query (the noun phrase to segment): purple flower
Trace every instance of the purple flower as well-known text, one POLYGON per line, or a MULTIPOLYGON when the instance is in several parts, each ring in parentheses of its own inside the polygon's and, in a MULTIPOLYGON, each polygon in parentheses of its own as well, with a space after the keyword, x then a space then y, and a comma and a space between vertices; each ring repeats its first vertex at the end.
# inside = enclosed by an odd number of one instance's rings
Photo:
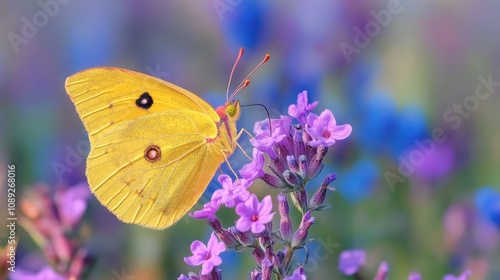
POLYGON ((388 277, 389 267, 386 261, 383 261, 379 266, 378 270, 373 280, 386 280, 388 277))
POLYGON ((192 217, 198 219, 207 219, 211 220, 215 218, 215 214, 219 208, 220 204, 210 201, 210 202, 204 204, 204 207, 200 210, 196 211, 192 214, 188 214, 192 217))
POLYGON ((89 187, 86 183, 81 183, 73 187, 68 188, 56 193, 55 200, 62 223, 67 227, 70 228, 78 224, 85 211, 87 207, 87 200, 91 194, 89 187))
POLYGON ((253 149, 253 161, 243 166, 239 173, 242 177, 244 179, 250 182, 251 183, 256 179, 262 177, 264 174, 263 168, 265 161, 265 159, 263 153, 257 149, 253 149))
POLYGON ((249 140, 255 148, 265 153, 272 159, 276 159, 276 153, 273 148, 274 145, 281 142, 289 133, 292 119, 282 115, 280 119, 271 119, 272 131, 272 136, 269 127, 269 122, 267 119, 256 123, 254 126, 255 137, 249 140))
POLYGON ((268 195, 259 203, 257 196, 252 193, 249 198, 244 202, 241 203, 236 206, 236 212, 240 217, 236 223, 236 227, 239 231, 244 232, 251 230, 251 232, 255 234, 263 232, 266 229, 265 224, 271 221, 274 213, 270 213, 272 209, 272 204, 271 197, 268 195))
POLYGON ((285 277, 284 280, 305 280, 307 279, 305 273, 304 268, 301 266, 298 267, 298 268, 294 270, 293 274, 290 276, 285 277))
POLYGON ((41 269, 38 273, 33 273, 25 271, 19 269, 14 273, 10 273, 9 275, 11 280, 44 280, 48 279, 53 280, 66 280, 67 278, 55 272, 51 267, 47 266, 41 269))
POLYGON ((339 256, 339 263, 338 267, 339 271, 340 271, 346 275, 352 275, 358 272, 360 267, 364 265, 366 261, 366 255, 365 251, 361 250, 347 250, 342 252, 339 256))
POLYGON ((422 278, 420 274, 416 272, 413 272, 409 275, 408 280, 422 280, 422 278))
POLYGON ((336 125, 336 121, 331 111, 329 110, 325 110, 318 116, 312 113, 307 116, 307 123, 306 130, 315 140, 310 141, 308 145, 314 146, 318 146, 322 145, 326 146, 330 146, 334 144, 336 140, 341 140, 347 138, 351 134, 352 128, 349 124, 341 125, 336 125))
POLYGON ((456 277, 453 275, 449 274, 444 276, 443 280, 467 280, 468 278, 472 273, 470 269, 467 269, 460 275, 456 277))
POLYGON ((288 114, 292 117, 296 118, 299 122, 303 127, 306 123, 306 118, 307 112, 312 110, 318 105, 318 101, 313 102, 312 104, 308 104, 308 100, 307 91, 304 91, 300 93, 299 92, 297 100, 297 104, 293 104, 289 106, 288 110, 288 114))
POLYGON ((193 266, 197 266, 202 265, 202 269, 201 274, 204 275, 211 273, 215 266, 221 265, 222 260, 218 255, 226 249, 224 242, 218 242, 216 235, 212 233, 207 245, 207 246, 200 241, 197 240, 192 243, 190 248, 193 254, 194 255, 183 259, 187 264, 193 266))
POLYGON ((231 178, 227 174, 223 174, 218 177, 218 180, 224 188, 219 189, 214 192, 211 199, 212 203, 220 204, 224 204, 226 207, 231 208, 242 201, 244 201, 248 198, 250 194, 246 188, 248 181, 242 179, 238 179, 233 183, 231 178))

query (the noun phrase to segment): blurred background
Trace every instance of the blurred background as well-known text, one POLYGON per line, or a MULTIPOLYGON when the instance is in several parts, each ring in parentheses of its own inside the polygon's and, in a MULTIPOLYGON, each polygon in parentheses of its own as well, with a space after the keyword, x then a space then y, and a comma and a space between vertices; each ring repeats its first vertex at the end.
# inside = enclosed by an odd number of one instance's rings
MULTIPOLYGON (((316 215, 316 224, 312 227, 310 249, 320 253, 305 267, 311 279, 349 279, 337 270, 339 252, 349 249, 367 250, 367 263, 363 272, 371 279, 381 261, 388 261, 391 279, 406 279, 411 271, 419 271, 425 279, 440 279, 447 273, 458 274, 469 267, 473 273, 470 279, 500 279, 500 171, 500 113, 498 109, 500 104, 500 2, 492 0, 466 1, 357 0, 283 1, 220 0, 196 1, 40 0, 36 1, 1 1, 0 6, 0 151, 1 220, 6 220, 6 188, 7 164, 16 163, 18 213, 29 217, 30 199, 43 193, 51 197, 85 181, 85 159, 89 149, 87 135, 73 105, 64 90, 65 78, 88 67, 105 66, 123 67, 165 79, 198 94, 215 106, 223 104, 229 74, 240 47, 245 48, 245 54, 234 75, 233 88, 269 52, 271 60, 253 76, 251 84, 237 96, 244 104, 261 103, 268 107, 272 116, 286 115, 288 106, 295 102, 299 92, 307 89, 310 101, 320 100, 316 114, 327 108, 332 110, 340 124, 349 123, 353 128, 352 136, 330 148, 324 172, 336 172, 338 179, 332 185, 337 189, 326 198, 334 207, 316 215)), ((90 195, 83 220, 72 230, 72 245, 85 250, 85 263, 92 263, 88 279, 171 279, 198 269, 185 265, 183 258, 191 255, 189 247, 193 240, 207 241, 211 231, 203 221, 186 218, 167 230, 155 231, 121 223, 90 195)), ((48 265, 47 254, 27 227, 18 226, 16 268, 35 272, 48 265)), ((224 252, 222 268, 224 279, 248 279, 255 262, 249 253, 224 252)), ((266 118, 265 112, 256 108, 244 108, 238 126, 251 131, 255 121, 266 118)), ((0 249, 6 245, 9 232, 0 226, 0 249)), ((258 184, 251 189, 260 196, 271 192, 258 184)), ((231 160, 238 169, 243 157, 236 155, 231 160)), ((235 218, 229 214, 224 220, 229 226, 235 218)), ((249 152, 248 138, 242 144, 249 152)), ((220 188, 216 181, 209 189, 220 188)))

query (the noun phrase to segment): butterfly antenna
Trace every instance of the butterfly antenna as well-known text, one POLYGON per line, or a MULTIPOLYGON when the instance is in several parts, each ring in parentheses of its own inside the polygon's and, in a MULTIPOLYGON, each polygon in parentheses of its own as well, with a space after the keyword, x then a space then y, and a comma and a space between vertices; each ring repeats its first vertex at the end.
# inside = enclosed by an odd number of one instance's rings
POLYGON ((243 48, 240 48, 239 53, 231 71, 227 87, 226 96, 226 102, 230 101, 229 100, 229 90, 232 78, 233 75, 235 70, 236 66, 242 57, 244 51, 243 48))
MULTIPOLYGON (((234 91, 228 99, 229 100, 233 98, 240 90, 247 86, 250 82, 249 78, 264 64, 270 59, 270 54, 266 54, 264 58, 243 80, 234 91)), ((240 53, 242 54, 242 49, 240 49, 240 53)))
POLYGON ((268 110, 266 106, 262 104, 258 103, 256 104, 251 104, 245 105, 241 105, 242 109, 244 107, 259 106, 263 107, 265 109, 267 116, 269 124, 270 132, 270 136, 272 136, 272 124, 269 111, 268 110))

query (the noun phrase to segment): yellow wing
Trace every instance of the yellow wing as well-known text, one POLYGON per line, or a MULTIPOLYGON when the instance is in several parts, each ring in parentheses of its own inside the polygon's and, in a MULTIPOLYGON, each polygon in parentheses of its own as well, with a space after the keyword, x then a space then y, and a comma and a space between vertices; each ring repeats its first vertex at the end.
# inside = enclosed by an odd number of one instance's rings
POLYGON ((80 117, 89 135, 91 145, 95 142, 110 129, 130 120, 153 113, 169 110, 190 110, 205 113, 215 122, 219 122, 219 117, 212 106, 194 94, 180 87, 162 80, 140 73, 125 69, 108 67, 100 67, 81 71, 67 78, 65 86, 68 94, 73 102, 80 117))
POLYGON ((194 111, 174 110, 147 115, 117 126, 104 135, 93 145, 87 161, 87 175, 91 189, 100 202, 104 205, 122 221, 157 229, 165 228, 173 224, 188 212, 201 196, 219 166, 224 160, 221 151, 224 142, 220 137, 209 143, 205 140, 217 138, 218 132, 216 124, 208 115, 194 111))

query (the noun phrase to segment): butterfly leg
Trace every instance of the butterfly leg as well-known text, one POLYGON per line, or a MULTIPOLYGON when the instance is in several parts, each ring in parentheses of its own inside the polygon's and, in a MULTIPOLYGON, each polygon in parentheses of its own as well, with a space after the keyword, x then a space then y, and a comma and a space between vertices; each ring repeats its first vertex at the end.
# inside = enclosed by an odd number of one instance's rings
POLYGON ((236 136, 234 140, 234 141, 237 146, 250 161, 252 161, 252 159, 245 151, 237 141, 241 136, 244 132, 248 134, 252 139, 253 137, 246 129, 242 128, 236 136))
MULTIPOLYGON (((239 179, 238 175, 237 174, 232 167, 226 155, 227 152, 229 152, 225 149, 222 149, 220 150, 228 166, 231 171, 235 176, 235 178, 239 179)), ((219 168, 220 170, 220 167, 219 168)))

